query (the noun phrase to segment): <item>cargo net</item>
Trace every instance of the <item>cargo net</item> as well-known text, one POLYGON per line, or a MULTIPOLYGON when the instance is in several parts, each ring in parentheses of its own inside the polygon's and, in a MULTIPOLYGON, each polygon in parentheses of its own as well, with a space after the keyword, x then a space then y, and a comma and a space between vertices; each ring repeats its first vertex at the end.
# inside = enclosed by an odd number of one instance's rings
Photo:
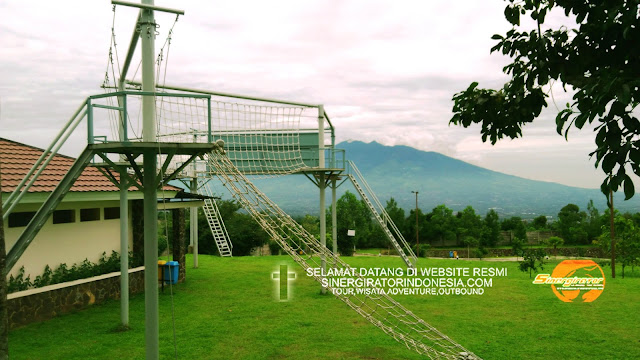
POLYGON ((293 173, 305 167, 300 150, 300 120, 305 108, 247 104, 212 101, 212 118, 213 136, 215 140, 222 139, 229 158, 242 173, 248 175, 276 175, 293 173))
MULTIPOLYGON (((175 94, 163 93, 167 96, 156 96, 157 141, 161 143, 207 143, 209 131, 213 140, 223 140, 230 159, 244 175, 256 175, 262 177, 290 174, 307 167, 302 158, 300 144, 301 121, 317 126, 317 109, 292 106, 276 106, 265 102, 243 103, 230 102, 213 99, 208 95, 194 94, 175 94)), ((141 96, 127 95, 127 131, 129 141, 142 141, 141 96)), ((112 139, 119 139, 119 115, 117 111, 109 111, 109 120, 112 139)), ((166 170, 176 169, 187 160, 187 156, 175 156, 166 170)), ((184 170, 180 176, 197 177, 196 167, 190 167, 184 170)), ((113 102, 106 105, 116 105, 114 99, 109 99, 113 102)))
MULTIPOLYGON (((261 192, 234 165, 221 149, 208 154, 208 166, 212 170, 211 177, 217 176, 230 193, 270 236, 276 242, 304 269, 321 267, 323 260, 339 269, 350 269, 349 265, 333 254, 308 232, 261 192)), ((370 292, 346 294, 337 292, 336 296, 363 317, 409 349, 433 359, 479 359, 476 355, 470 352, 405 308, 386 294, 377 292, 375 288, 370 292)), ((318 283, 322 281, 322 276, 314 276, 318 283)), ((356 271, 354 278, 359 278, 356 271)))

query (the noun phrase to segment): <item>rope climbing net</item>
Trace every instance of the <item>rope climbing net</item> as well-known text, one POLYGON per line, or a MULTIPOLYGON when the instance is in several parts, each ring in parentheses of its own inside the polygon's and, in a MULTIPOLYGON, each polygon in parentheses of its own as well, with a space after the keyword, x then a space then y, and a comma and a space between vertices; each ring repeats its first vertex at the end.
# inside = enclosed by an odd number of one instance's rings
MULTIPOLYGON (((208 163, 212 171, 211 176, 217 176, 231 194, 258 223, 305 271, 310 268, 321 268, 323 261, 337 269, 346 269, 343 273, 353 273, 353 278, 362 278, 355 272, 350 271, 350 266, 332 253, 299 224, 286 214, 239 171, 225 154, 223 150, 219 149, 208 154, 208 163)), ((368 286, 361 292, 346 293, 336 292, 337 297, 364 318, 410 349, 433 359, 480 359, 429 324, 384 293, 372 286, 368 286)), ((321 283, 324 277, 313 273, 316 280, 321 283)), ((329 291, 334 289, 328 286, 329 291)))
POLYGON ((300 124, 304 114, 309 112, 304 107, 280 106, 223 101, 214 99, 197 99, 185 97, 164 97, 157 101, 158 140, 164 142, 206 142, 208 138, 224 141, 231 160, 244 174, 268 176, 290 174, 307 167, 302 158, 300 142, 300 124))
MULTIPOLYGON (((307 106, 284 106, 270 101, 249 100, 243 97, 225 97, 194 92, 169 93, 165 89, 173 32, 179 17, 175 18, 156 57, 156 77, 158 85, 156 89, 156 141, 177 143, 206 142, 215 139, 223 139, 233 162, 246 175, 272 176, 294 173, 308 166, 302 159, 300 136, 301 131, 318 133, 318 109, 307 106)), ((123 133, 127 133, 125 141, 142 141, 142 95, 128 94, 125 101, 122 96, 107 97, 94 101, 103 107, 93 115, 96 133, 110 135, 98 136, 107 141, 123 140, 123 133), (126 111, 120 110, 126 106, 126 111)), ((117 47, 115 28, 116 10, 114 5, 108 59, 102 87, 107 95, 111 92, 123 89, 121 68, 117 47)), ((179 167, 188 158, 176 155, 168 169, 179 167)), ((195 168, 190 166, 182 175, 192 177, 197 176, 195 168)), ((134 79, 141 65, 137 66, 133 75, 134 79)), ((129 89, 137 86, 129 84, 129 89)))

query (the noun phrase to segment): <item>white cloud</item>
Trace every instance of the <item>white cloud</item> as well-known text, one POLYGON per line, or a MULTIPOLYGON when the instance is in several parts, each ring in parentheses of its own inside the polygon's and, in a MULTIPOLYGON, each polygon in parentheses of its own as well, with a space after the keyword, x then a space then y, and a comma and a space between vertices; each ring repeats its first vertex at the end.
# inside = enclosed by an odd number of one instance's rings
MULTIPOLYGON (((161 2, 162 6, 182 8, 187 12, 177 23, 172 39, 167 83, 230 92, 324 104, 336 127, 338 141, 352 139, 413 146, 420 149, 439 152, 507 173, 573 185, 597 187, 601 176, 593 171, 586 154, 593 148, 591 131, 571 132, 569 144, 555 133, 554 107, 546 111, 540 120, 526 127, 523 138, 491 146, 481 143, 478 126, 467 129, 449 126, 453 94, 466 88, 471 81, 479 81, 483 87, 500 87, 506 78, 500 71, 509 60, 498 54, 489 55, 492 34, 505 32, 509 27, 503 17, 504 1, 355 1, 249 1, 214 1, 161 2)), ((0 100, 2 104, 0 135, 44 147, 87 95, 101 92, 99 86, 104 78, 113 12, 108 2, 72 1, 63 4, 34 0, 28 4, 0 1, 3 10, 0 31, 0 100)), ((120 6, 116 10, 116 38, 121 62, 126 52, 137 10, 120 6)), ((157 14, 156 18, 161 26, 156 49, 160 47, 175 19, 173 15, 157 14)), ((64 149, 71 156, 80 152, 84 134, 76 134, 64 149)), ((569 97, 558 90, 553 92, 560 107, 569 97)), ((551 14, 551 23, 565 22, 562 14, 551 14)), ((130 78, 140 60, 136 54, 130 78)))

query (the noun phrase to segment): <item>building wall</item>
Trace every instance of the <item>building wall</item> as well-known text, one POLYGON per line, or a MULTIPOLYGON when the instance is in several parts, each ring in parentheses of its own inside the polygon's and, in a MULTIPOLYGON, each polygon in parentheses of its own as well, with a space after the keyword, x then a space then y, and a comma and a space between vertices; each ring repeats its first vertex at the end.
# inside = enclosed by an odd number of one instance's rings
MULTIPOLYGON (((47 264, 53 269, 63 262, 70 266, 75 263, 81 262, 85 259, 96 263, 104 251, 108 256, 113 251, 120 252, 120 219, 104 220, 104 207, 119 207, 119 201, 75 201, 73 202, 62 202, 56 210, 73 210, 75 214, 75 222, 71 223, 53 224, 53 216, 49 219, 8 275, 15 274, 24 265, 26 275, 31 275, 31 280, 42 273, 47 264), (81 209, 100 208, 100 220, 81 222, 81 209)), ((7 221, 5 227, 6 245, 7 249, 11 248, 25 228, 21 227, 10 228, 7 221)), ((18 206, 14 212, 37 211, 40 204, 26 204, 18 206)), ((132 234, 131 221, 129 221, 129 252, 132 245, 132 234)), ((131 210, 128 217, 131 218, 131 210)))

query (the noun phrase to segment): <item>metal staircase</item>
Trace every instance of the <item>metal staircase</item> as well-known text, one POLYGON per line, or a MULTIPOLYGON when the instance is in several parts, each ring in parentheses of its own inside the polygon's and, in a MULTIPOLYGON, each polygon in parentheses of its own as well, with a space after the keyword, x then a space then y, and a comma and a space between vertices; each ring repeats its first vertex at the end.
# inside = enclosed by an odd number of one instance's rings
POLYGON ((383 231, 402 259, 406 263, 407 267, 415 268, 417 257, 401 233, 384 208, 375 194, 369 186, 357 167, 351 160, 347 162, 352 171, 347 174, 352 183, 380 225, 383 231), (379 211, 376 208, 370 199, 373 199, 379 211), (370 197, 366 195, 369 193, 370 197))
POLYGON ((232 250, 233 246, 230 239, 216 203, 209 187, 205 184, 202 188, 204 189, 204 193, 210 198, 205 199, 203 209, 213 236, 215 242, 221 257, 227 257, 232 256, 232 250))
MULTIPOLYGON (((254 219, 305 271, 310 268, 320 268, 324 262, 333 263, 336 269, 346 270, 345 273, 354 273, 350 277, 363 281, 362 277, 340 258, 335 255, 276 205, 240 172, 222 150, 216 150, 207 155, 207 160, 210 166, 210 177, 218 177, 239 203, 254 219)), ((449 359, 453 360, 470 359, 479 359, 476 355, 470 352, 405 308, 378 288, 366 284, 353 293, 335 292, 330 282, 327 288, 338 298, 371 323, 408 348, 432 359, 449 359)), ((313 277, 319 282, 332 277, 314 273, 313 277)))

